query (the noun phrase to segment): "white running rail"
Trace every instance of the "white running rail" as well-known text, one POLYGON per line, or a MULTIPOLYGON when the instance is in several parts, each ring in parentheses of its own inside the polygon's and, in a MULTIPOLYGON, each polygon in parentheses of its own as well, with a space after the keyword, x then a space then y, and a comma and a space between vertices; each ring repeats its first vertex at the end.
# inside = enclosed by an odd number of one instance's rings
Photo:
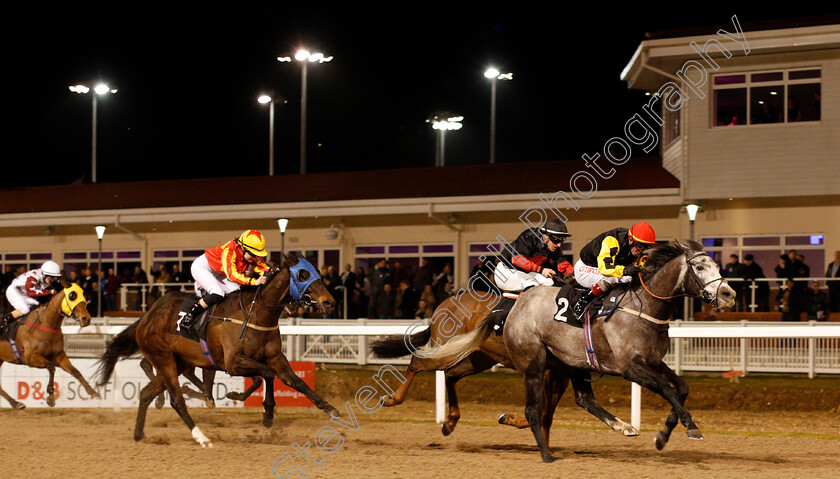
MULTIPOLYGON (((805 323, 694 322, 674 321, 669 331, 673 346, 665 360, 678 374, 685 370, 725 371, 731 369, 743 371, 764 371, 768 369, 747 367, 752 355, 768 354, 776 359, 783 357, 796 365, 795 372, 807 372, 810 378, 817 372, 840 373, 840 325, 813 321, 805 323), (690 349, 702 349, 704 357, 715 365, 696 368, 687 363, 686 357, 690 349), (731 343, 738 343, 736 348, 691 343, 716 340, 731 343), (827 354, 819 352, 817 341, 832 341, 826 346, 827 354), (828 366, 817 368, 817 361, 827 362, 828 366)), ((389 336, 405 334, 410 325, 418 326, 414 320, 320 320, 288 319, 279 325, 281 334, 295 337, 290 343, 289 359, 320 362, 341 362, 361 364, 386 363, 371 357, 367 343, 371 336, 389 336)), ((120 325, 62 326, 68 344, 89 334, 106 337, 116 335, 136 319, 122 318, 109 320, 120 325)), ((441 423, 445 416, 444 372, 436 371, 436 420, 441 423)), ((631 403, 631 424, 639 430, 641 421, 641 388, 633 383, 631 403)), ((390 364, 406 364, 408 358, 390 360, 390 364)), ((771 370, 779 372, 792 370, 781 367, 771 370)), ((424 326, 410 330, 414 333, 422 331, 424 326)), ((95 343, 101 347, 100 338, 95 343)))

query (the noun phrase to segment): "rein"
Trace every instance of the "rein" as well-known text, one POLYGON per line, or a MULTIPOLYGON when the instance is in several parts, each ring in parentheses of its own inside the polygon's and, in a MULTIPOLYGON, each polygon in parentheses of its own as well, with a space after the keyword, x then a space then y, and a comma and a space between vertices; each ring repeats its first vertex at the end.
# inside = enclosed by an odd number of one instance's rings
MULTIPOLYGON (((718 290, 720 285, 726 282, 721 276, 705 283, 699 279, 694 271, 691 261, 700 256, 709 255, 704 252, 699 252, 689 258, 686 253, 686 266, 692 277, 700 287, 700 294, 696 296, 686 293, 679 294, 668 296, 660 296, 652 292, 645 283, 642 274, 638 273, 639 280, 644 290, 652 297, 661 301, 666 301, 677 298, 684 297, 698 297, 710 303, 716 299, 717 291, 713 297, 709 298, 704 296, 706 286, 712 283, 719 281, 718 290)), ((618 305, 616 309, 629 313, 658 325, 666 325, 670 323, 670 319, 664 320, 653 317, 641 311, 618 305)))
MULTIPOLYGON (((46 305, 38 314, 34 321, 25 321, 24 325, 29 327, 28 332, 32 332, 33 329, 36 329, 54 334, 60 334, 63 332, 59 329, 56 329, 45 326, 40 325, 42 315, 46 310, 52 306, 52 301, 49 301, 46 305)), ((52 309, 60 316, 58 317, 63 317, 63 313, 58 309, 53 306, 52 309)))
POLYGON ((247 311, 242 300, 242 295, 239 296, 239 303, 240 309, 245 315, 245 321, 227 317, 210 315, 209 318, 240 325, 243 325, 239 335, 240 341, 244 335, 246 328, 264 332, 278 331, 278 326, 262 326, 250 324, 250 317, 255 303, 259 300, 260 305, 268 311, 280 311, 288 305, 306 301, 291 301, 274 306, 267 304, 261 294, 263 285, 259 285, 256 290, 255 294, 251 301, 247 311))
MULTIPOLYGON (((690 258, 686 255, 686 266, 692 277, 700 287, 700 294, 697 296, 709 302, 713 301, 717 296, 717 292, 713 298, 707 298, 703 297, 703 294, 705 287, 714 282, 721 282, 718 287, 725 282, 722 276, 704 283, 697 276, 692 267, 691 261, 700 256, 708 256, 708 254, 704 252, 699 252, 690 258)), ((662 301, 667 301, 675 298, 686 297, 696 297, 687 293, 668 296, 659 296, 655 294, 646 286, 641 273, 638 273, 640 282, 645 291, 651 296, 662 301)))
POLYGON ((243 325, 243 329, 245 327, 259 331, 265 332, 278 330, 278 326, 272 326, 268 327, 255 325, 251 324, 248 322, 240 320, 234 318, 219 316, 211 315, 210 318, 219 320, 225 322, 230 322, 234 324, 239 324, 243 325))
POLYGON ((52 328, 28 321, 26 320, 25 325, 30 327, 30 332, 34 328, 43 331, 48 332, 54 334, 62 334, 62 330, 52 328))

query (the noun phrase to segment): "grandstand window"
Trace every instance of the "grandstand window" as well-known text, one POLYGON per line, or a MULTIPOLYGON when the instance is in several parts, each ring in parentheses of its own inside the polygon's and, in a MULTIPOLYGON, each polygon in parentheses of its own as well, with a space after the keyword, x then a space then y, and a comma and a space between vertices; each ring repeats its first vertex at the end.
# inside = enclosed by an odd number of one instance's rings
POLYGON ((713 86, 714 109, 713 126, 751 125, 819 121, 821 117, 821 70, 817 68, 793 69, 751 73, 718 75, 714 77, 713 86))
POLYGON ((675 111, 673 111, 669 108, 661 108, 663 121, 662 130, 662 136, 663 140, 662 143, 665 147, 669 146, 680 137, 680 130, 681 126, 680 122, 681 112, 681 107, 675 111))
MULTIPOLYGON (((307 260, 320 272, 323 267, 333 266, 339 275, 343 270, 341 266, 340 250, 329 248, 316 248, 307 250, 295 251, 287 251, 287 254, 292 254, 307 260)), ((279 264, 281 255, 281 250, 270 250, 268 257, 269 263, 279 264)))
POLYGON ((429 261, 435 274, 440 273, 446 264, 450 264, 455 277, 455 269, 454 244, 407 244, 385 245, 360 245, 355 248, 355 268, 361 267, 366 274, 370 274, 378 263, 385 258, 389 261, 392 274, 397 267, 403 271, 399 274, 410 281, 424 259, 429 261))
POLYGON ((198 250, 194 249, 168 249, 164 250, 153 250, 152 276, 156 277, 159 273, 162 266, 166 266, 169 272, 173 273, 173 266, 178 265, 181 273, 185 274, 187 282, 192 282, 191 269, 191 264, 196 258, 204 253, 203 249, 198 250))
POLYGON ((0 265, 3 272, 14 272, 18 267, 22 267, 28 271, 40 267, 44 261, 52 259, 52 253, 7 253, 0 256, 0 265))
POLYGON ((798 234, 794 235, 764 235, 713 237, 703 237, 701 241, 706 251, 718 262, 724 267, 728 261, 731 254, 737 255, 740 262, 744 262, 744 256, 750 254, 754 255, 754 260, 762 269, 766 277, 775 277, 775 268, 779 261, 779 255, 788 254, 793 248, 804 257, 804 263, 810 267, 811 277, 821 277, 826 268, 825 257, 824 234, 798 234))
MULTIPOLYGON (((141 251, 102 251, 102 268, 107 271, 108 268, 114 268, 115 274, 119 274, 127 269, 132 272, 135 266, 141 265, 141 251)), ((66 252, 62 254, 63 262, 63 267, 65 275, 69 275, 74 272, 79 275, 82 275, 85 268, 89 266, 96 273, 99 267, 99 255, 98 251, 91 251, 89 252, 66 252)))

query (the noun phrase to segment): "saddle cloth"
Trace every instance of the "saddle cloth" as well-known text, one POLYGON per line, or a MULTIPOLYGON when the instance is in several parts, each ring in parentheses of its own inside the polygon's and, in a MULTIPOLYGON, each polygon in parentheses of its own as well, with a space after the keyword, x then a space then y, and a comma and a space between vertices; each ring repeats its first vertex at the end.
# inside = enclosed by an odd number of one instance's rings
MULTIPOLYGON (((185 328, 179 328, 176 322, 173 332, 187 339, 195 341, 200 341, 206 338, 206 330, 213 312, 217 305, 213 305, 203 313, 196 320, 197 322, 194 328, 195 334, 185 328)), ((200 298, 196 296, 189 296, 184 301, 180 309, 180 313, 186 314, 200 298)))

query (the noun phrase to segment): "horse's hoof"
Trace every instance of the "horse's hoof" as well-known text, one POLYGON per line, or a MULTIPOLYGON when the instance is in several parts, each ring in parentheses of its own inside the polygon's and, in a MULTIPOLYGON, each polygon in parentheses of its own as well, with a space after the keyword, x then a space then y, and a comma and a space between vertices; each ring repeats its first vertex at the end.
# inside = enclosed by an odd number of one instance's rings
POLYGON ((273 424, 273 418, 264 418, 262 422, 263 426, 266 428, 271 428, 273 424))
POLYGON ((622 432, 625 437, 634 437, 639 435, 639 431, 634 427, 630 425, 629 425, 624 428, 623 428, 622 432))
POLYGON ((215 409, 216 407, 215 403, 213 399, 205 399, 205 406, 210 409, 215 409))
POLYGON ((46 402, 46 403, 48 406, 49 407, 54 407, 55 405, 55 398, 53 397, 49 397, 46 402))
POLYGON ((442 433, 444 436, 448 436, 453 432, 454 428, 450 428, 445 422, 442 426, 442 433))
POLYGON ((342 417, 340 413, 337 409, 333 408, 331 408, 331 409, 328 413, 328 415, 332 418, 338 418, 342 417))
POLYGON ((143 433, 138 434, 140 435, 136 434, 135 433, 134 440, 137 442, 141 441, 145 437, 143 433))
POLYGON ((234 392, 230 392, 225 396, 229 399, 235 400, 238 401, 243 401, 242 394, 240 393, 234 392))
POLYGON ((662 432, 658 432, 654 438, 655 446, 657 450, 661 450, 664 448, 668 441, 668 439, 662 432))
POLYGON ((498 419, 498 423, 503 425, 506 424, 508 417, 508 413, 503 413, 498 419))
POLYGON ((212 448, 212 444, 209 438, 205 435, 203 433, 196 425, 192 430, 192 436, 197 443, 203 448, 212 448))
POLYGON ((396 401, 390 396, 382 396, 381 398, 382 404, 383 406, 388 407, 392 407, 396 405, 396 401))
POLYGON ((17 410, 22 410, 26 408, 26 405, 22 403, 17 403, 12 407, 17 410))
POLYGON ((543 462, 545 463, 549 463, 556 462, 554 461, 561 459, 550 455, 548 456, 543 456, 543 462))
POLYGON ((687 430, 687 435, 689 439, 696 440, 703 440, 704 438, 703 434, 701 433, 699 429, 691 429, 687 430))

